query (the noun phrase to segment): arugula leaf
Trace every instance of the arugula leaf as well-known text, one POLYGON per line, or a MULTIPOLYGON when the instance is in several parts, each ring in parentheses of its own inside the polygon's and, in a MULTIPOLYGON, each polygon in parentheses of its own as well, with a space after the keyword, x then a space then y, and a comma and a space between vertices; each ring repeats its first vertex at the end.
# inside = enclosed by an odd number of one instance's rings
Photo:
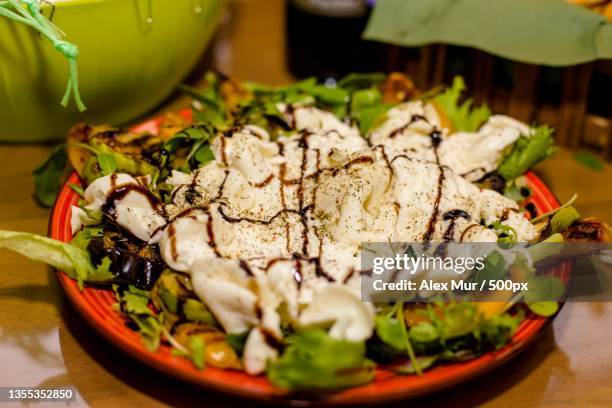
POLYGON ((352 94, 351 101, 351 115, 356 120, 362 135, 366 135, 369 131, 376 123, 377 119, 383 116, 392 106, 391 104, 384 104, 380 101, 382 97, 380 91, 376 88, 369 88, 356 91, 352 94))
POLYGON ((357 111, 364 108, 374 107, 380 104, 382 96, 379 90, 375 88, 370 88, 357 91, 352 94, 351 103, 351 111, 357 111))
POLYGON ((448 117, 456 130, 472 132, 478 130, 481 124, 485 122, 491 115, 490 109, 484 104, 479 107, 472 107, 473 102, 470 98, 460 103, 461 94, 466 88, 463 78, 457 75, 453 80, 452 86, 441 93, 433 97, 433 101, 441 108, 448 117))
POLYGON ((365 344, 361 342, 354 342, 333 339, 324 331, 320 329, 314 329, 294 334, 288 338, 290 344, 279 359, 269 365, 267 372, 268 377, 273 384, 279 387, 291 389, 337 389, 359 385, 370 382, 374 376, 374 363, 365 358, 365 344))
POLYGON ((212 326, 216 326, 217 322, 211 313, 202 302, 198 301, 199 300, 189 298, 185 300, 182 306, 182 310, 184 315, 187 320, 200 323, 207 324, 212 326))
POLYGON ((531 129, 533 133, 529 136, 521 136, 514 144, 510 153, 502 161, 498 169, 498 173, 507 181, 512 180, 521 175, 538 162, 551 156, 554 152, 553 144, 554 142, 552 137, 553 129, 545 125, 531 129))
MULTIPOLYGON (((503 244, 512 244, 518 242, 518 236, 516 230, 512 227, 508 225, 502 224, 500 220, 495 220, 491 225, 496 231, 499 237, 497 242, 503 244)), ((511 248, 511 245, 507 246, 511 248)))
POLYGON ((110 153, 101 153, 97 155, 98 163, 103 176, 109 175, 117 171, 118 165, 114 155, 110 153))
POLYGON ((35 187, 35 197, 37 201, 41 206, 48 207, 52 206, 63 184, 63 177, 66 172, 67 162, 67 155, 64 144, 55 148, 46 160, 34 170, 32 174, 34 179, 35 187))
POLYGON ((189 337, 189 344, 190 356, 192 361, 197 368, 201 370, 205 368, 205 340, 200 336, 194 335, 189 337))
POLYGON ((103 233, 103 226, 86 226, 77 232, 74 236, 70 243, 72 245, 76 247, 86 251, 89 243, 92 238, 99 236, 103 233))
POLYGON ((248 330, 247 332, 235 334, 233 333, 227 334, 225 340, 239 355, 243 355, 245 345, 249 334, 248 330))
POLYGON ((220 86, 221 80, 217 74, 213 72, 207 72, 205 77, 207 86, 200 90, 186 85, 180 85, 180 89, 189 95, 193 99, 202 105, 202 109, 193 109, 193 116, 197 121, 208 124, 218 128, 223 128, 228 126, 228 114, 220 90, 220 86))
POLYGON ((82 187, 79 185, 72 183, 67 183, 69 188, 75 192, 81 199, 83 199, 85 194, 84 191, 83 187, 82 187))
POLYGON ((151 315, 131 315, 129 316, 137 326, 144 345, 151 351, 156 351, 159 347, 161 340, 162 326, 159 320, 155 317, 151 315))
POLYGON ((196 152, 194 156, 193 157, 196 162, 200 165, 202 165, 212 161, 215 159, 214 155, 209 145, 202 145, 196 152))
POLYGON ((375 330, 378 337, 386 344, 399 351, 403 351, 405 349, 402 337, 402 329, 399 321, 394 317, 382 315, 377 315, 375 319, 375 330))
POLYGON ((521 312, 514 316, 507 313, 494 316, 481 322, 476 333, 477 337, 482 341, 484 348, 491 348, 498 349, 506 345, 509 339, 513 336, 524 317, 521 312))
POLYGON ((384 81, 386 77, 385 73, 379 72, 373 72, 371 73, 351 73, 339 80, 337 84, 338 87, 343 88, 349 91, 355 91, 359 89, 369 88, 380 84, 384 81))
POLYGON ((133 286, 121 287, 114 285, 113 289, 117 297, 119 310, 126 315, 137 327, 143 343, 149 350, 154 351, 158 349, 161 341, 162 325, 159 316, 158 318, 148 306, 150 299, 150 293, 139 289, 133 286))
POLYGON ((438 331, 434 325, 429 322, 420 322, 410 328, 409 333, 410 338, 415 342, 422 343, 429 343, 435 341, 439 339, 439 335, 438 331))
POLYGON ((105 257, 100 264, 96 267, 94 267, 94 271, 89 274, 82 279, 78 281, 80 288, 82 288, 84 282, 92 283, 96 284, 103 283, 107 283, 111 282, 114 278, 114 274, 109 270, 111 262, 109 257, 105 257))
POLYGON ((392 106, 387 104, 382 104, 375 107, 364 108, 352 113, 358 124, 361 134, 365 136, 371 129, 375 128, 379 121, 386 113, 392 106))
POLYGON ((139 293, 128 290, 123 293, 121 297, 121 301, 123 302, 123 311, 129 314, 141 314, 148 315, 153 314, 148 307, 148 305, 150 298, 139 293))

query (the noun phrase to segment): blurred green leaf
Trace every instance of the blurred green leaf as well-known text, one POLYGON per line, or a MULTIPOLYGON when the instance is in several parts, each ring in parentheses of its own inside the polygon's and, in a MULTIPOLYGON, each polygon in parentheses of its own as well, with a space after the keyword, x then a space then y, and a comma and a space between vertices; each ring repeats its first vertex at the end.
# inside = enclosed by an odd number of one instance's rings
POLYGON ((582 151, 574 153, 573 157, 575 161, 592 170, 599 172, 603 171, 604 166, 600 159, 595 155, 591 153, 585 151, 582 151))
POLYGON ((38 203, 45 207, 51 207, 60 191, 64 181, 63 177, 66 172, 67 162, 67 154, 63 145, 54 149, 46 160, 33 171, 33 175, 35 186, 35 197, 38 203))

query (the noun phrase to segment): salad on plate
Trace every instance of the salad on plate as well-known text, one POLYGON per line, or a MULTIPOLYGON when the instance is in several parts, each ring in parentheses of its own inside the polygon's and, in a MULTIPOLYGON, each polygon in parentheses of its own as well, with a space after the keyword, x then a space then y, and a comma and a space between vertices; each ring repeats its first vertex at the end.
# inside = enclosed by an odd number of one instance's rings
MULTIPOLYGON (((135 131, 109 126, 76 125, 70 132, 67 144, 37 171, 37 185, 48 201, 58 183, 44 171, 57 168, 65 154, 84 186, 70 185, 81 197, 71 213, 72 240, 69 244, 27 233, 0 231, 0 246, 52 265, 83 285, 104 286, 115 292, 117 312, 124 314, 150 351, 169 343, 175 354, 191 360, 200 369, 211 366, 265 376, 276 386, 292 390, 340 389, 372 382, 376 365, 387 365, 398 373, 416 376, 434 365, 463 361, 505 346, 527 314, 554 315, 559 308, 557 302, 480 302, 374 303, 361 301, 361 249, 365 242, 455 242, 526 243, 531 249, 543 242, 583 239, 608 240, 609 228, 595 219, 582 220, 571 203, 552 213, 538 216, 528 204, 529 189, 522 175, 554 151, 551 127, 524 124, 463 99, 464 81, 456 77, 451 87, 421 93, 404 74, 351 74, 330 88, 312 79, 274 88, 209 73, 204 90, 185 88, 194 100, 191 114, 167 114, 162 120, 158 132, 135 131)), ((526 262, 516 262, 524 275, 534 272, 526 262)))

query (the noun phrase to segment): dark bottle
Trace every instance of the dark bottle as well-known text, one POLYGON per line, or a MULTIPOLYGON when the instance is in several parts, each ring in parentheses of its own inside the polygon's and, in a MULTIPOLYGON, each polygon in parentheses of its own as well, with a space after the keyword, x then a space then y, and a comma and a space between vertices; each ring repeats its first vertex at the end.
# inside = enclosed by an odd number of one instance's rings
POLYGON ((361 35, 367 23, 374 1, 358 0, 286 0, 286 22, 288 67, 292 74, 299 78, 315 76, 322 80, 330 78, 337 79, 351 72, 364 72, 380 70, 380 55, 381 48, 378 43, 362 40, 361 35))

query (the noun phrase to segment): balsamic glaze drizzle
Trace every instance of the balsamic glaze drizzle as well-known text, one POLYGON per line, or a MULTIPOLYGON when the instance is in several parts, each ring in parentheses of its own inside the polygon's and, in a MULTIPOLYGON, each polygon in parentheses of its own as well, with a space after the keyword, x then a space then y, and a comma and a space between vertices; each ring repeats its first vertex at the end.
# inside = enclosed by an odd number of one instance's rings
POLYGON ((469 221, 472 220, 470 216, 466 211, 459 209, 453 209, 443 214, 442 218, 446 221, 450 221, 449 227, 444 234, 444 241, 449 242, 453 241, 455 225, 456 218, 463 218, 469 221))

